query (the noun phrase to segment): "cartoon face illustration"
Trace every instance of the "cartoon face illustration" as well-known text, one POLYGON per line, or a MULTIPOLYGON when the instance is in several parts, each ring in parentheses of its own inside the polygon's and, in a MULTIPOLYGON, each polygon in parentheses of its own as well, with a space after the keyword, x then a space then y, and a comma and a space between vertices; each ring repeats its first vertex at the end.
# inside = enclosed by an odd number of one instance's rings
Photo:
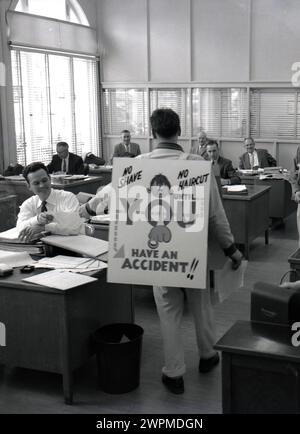
POLYGON ((171 185, 167 177, 161 174, 157 174, 151 181, 150 186, 150 190, 151 194, 155 197, 164 197, 170 194, 171 186, 171 185))
POLYGON ((160 242, 170 242, 172 235, 170 229, 166 227, 170 222, 172 213, 169 201, 167 201, 167 196, 170 196, 171 185, 167 177, 161 174, 157 174, 151 181, 149 191, 151 194, 151 201, 148 207, 148 221, 153 226, 148 236, 149 240, 148 245, 151 249, 157 248, 160 242))

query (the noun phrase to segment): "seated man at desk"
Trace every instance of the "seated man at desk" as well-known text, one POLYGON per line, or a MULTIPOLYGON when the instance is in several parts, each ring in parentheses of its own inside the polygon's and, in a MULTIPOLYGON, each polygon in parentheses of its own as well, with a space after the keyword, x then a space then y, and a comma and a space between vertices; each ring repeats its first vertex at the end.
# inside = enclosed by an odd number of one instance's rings
POLYGON ((52 189, 49 173, 46 166, 40 162, 34 162, 25 167, 23 174, 29 188, 35 195, 27 199, 21 206, 16 225, 19 232, 19 237, 21 241, 30 242, 39 238, 46 232, 51 232, 52 234, 67 235, 74 235, 85 232, 85 228, 82 220, 79 216, 79 203, 75 195, 68 191, 52 189))
POLYGON ((206 150, 207 144, 209 141, 205 132, 204 131, 200 131, 198 138, 198 143, 196 146, 192 146, 190 151, 192 154, 196 154, 201 156, 202 157, 207 160, 209 160, 208 154, 207 154, 206 150))
POLYGON ((113 152, 112 161, 114 157, 126 157, 133 158, 141 154, 140 146, 136 143, 131 142, 131 135, 129 131, 124 129, 121 133, 122 143, 117 144, 114 149, 114 154, 113 152))
POLYGON ((206 148, 206 151, 210 160, 212 161, 213 167, 214 172, 216 177, 220 177, 221 185, 229 185, 240 184, 241 181, 234 168, 233 168, 231 160, 221 157, 219 149, 218 144, 215 140, 208 140, 206 148))
POLYGON ((246 147, 246 152, 240 156, 239 169, 255 169, 269 167, 276 167, 277 163, 275 159, 269 154, 267 150, 263 149, 256 149, 254 139, 250 137, 245 139, 244 144, 245 149, 246 147))
POLYGON ((84 166, 82 158, 79 156, 70 152, 69 151, 69 145, 65 142, 57 142, 57 154, 53 156, 52 161, 47 165, 49 173, 55 173, 78 174, 84 174, 84 166))

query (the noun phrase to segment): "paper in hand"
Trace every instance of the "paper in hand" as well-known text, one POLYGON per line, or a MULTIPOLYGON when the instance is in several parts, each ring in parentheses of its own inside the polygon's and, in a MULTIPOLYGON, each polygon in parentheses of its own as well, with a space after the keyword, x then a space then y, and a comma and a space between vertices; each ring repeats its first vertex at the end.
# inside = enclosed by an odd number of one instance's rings
POLYGON ((225 264, 222 270, 216 272, 216 285, 218 290, 219 302, 222 302, 230 296, 234 292, 244 286, 244 280, 245 272, 247 267, 248 261, 243 260, 241 264, 237 270, 232 270, 232 261, 228 259, 225 264))

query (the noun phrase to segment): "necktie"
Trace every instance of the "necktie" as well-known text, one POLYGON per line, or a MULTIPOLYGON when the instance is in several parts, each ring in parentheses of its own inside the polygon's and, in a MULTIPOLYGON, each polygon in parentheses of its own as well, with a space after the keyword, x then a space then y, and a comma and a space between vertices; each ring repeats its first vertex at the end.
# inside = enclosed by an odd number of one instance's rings
POLYGON ((47 211, 47 207, 46 206, 47 202, 46 201, 42 201, 41 208, 41 212, 46 212, 47 211))
POLYGON ((252 152, 250 155, 250 166, 252 170, 254 166, 254 155, 252 152))
POLYGON ((67 160, 63 159, 63 163, 62 170, 64 172, 66 172, 66 161, 67 160))

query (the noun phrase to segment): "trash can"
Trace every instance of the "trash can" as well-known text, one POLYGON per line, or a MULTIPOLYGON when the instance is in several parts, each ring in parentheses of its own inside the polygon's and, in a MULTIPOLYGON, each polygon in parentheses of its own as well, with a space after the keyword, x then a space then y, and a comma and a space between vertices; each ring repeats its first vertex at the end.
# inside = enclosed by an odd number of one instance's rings
POLYGON ((122 323, 116 323, 104 326, 95 331, 93 335, 97 360, 98 370, 99 387, 105 392, 115 394, 125 393, 133 390, 139 386, 140 374, 140 367, 142 344, 143 328, 136 324, 122 323))

